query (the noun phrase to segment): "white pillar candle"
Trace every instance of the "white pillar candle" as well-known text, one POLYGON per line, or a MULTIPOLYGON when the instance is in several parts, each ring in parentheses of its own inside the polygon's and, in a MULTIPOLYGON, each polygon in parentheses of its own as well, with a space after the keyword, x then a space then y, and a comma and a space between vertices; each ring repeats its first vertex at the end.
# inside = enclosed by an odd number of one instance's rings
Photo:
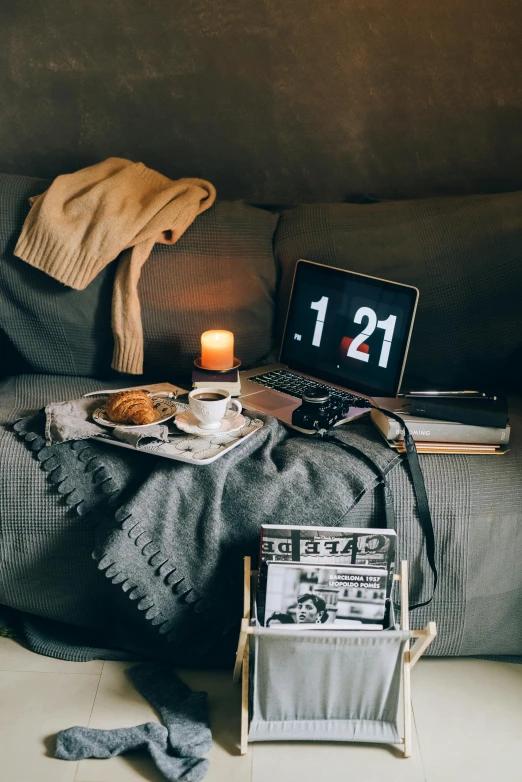
POLYGON ((201 336, 201 364, 204 369, 215 370, 222 370, 232 368, 234 359, 234 336, 232 332, 225 330, 210 330, 205 332, 201 336))

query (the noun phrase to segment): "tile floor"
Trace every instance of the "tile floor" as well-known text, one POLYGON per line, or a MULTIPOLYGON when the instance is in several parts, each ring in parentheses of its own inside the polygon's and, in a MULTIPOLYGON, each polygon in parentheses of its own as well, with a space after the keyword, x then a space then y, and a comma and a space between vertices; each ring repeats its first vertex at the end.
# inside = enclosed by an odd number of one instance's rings
MULTIPOLYGON (((405 761, 394 749, 383 746, 294 743, 253 744, 244 758, 238 754, 240 692, 227 672, 180 671, 180 675, 193 688, 208 690, 214 746, 210 754, 210 770, 204 782, 314 782, 339 779, 400 782, 490 782, 494 779, 522 779, 522 665, 470 659, 423 659, 413 671, 414 757, 405 761)), ((123 674, 129 663, 105 662, 71 663, 38 656, 22 648, 14 640, 0 637, 0 782, 165 782, 148 758, 137 755, 106 760, 62 761, 53 758, 53 736, 59 730, 76 724, 102 728, 120 727, 157 719, 150 706, 135 690, 123 674)))

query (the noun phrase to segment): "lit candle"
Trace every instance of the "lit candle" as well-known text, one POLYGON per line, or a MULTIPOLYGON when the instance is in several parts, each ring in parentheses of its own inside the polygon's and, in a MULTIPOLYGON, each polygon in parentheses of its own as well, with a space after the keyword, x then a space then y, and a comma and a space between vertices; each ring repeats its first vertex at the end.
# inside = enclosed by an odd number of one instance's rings
POLYGON ((204 332, 201 336, 201 366, 206 369, 221 370, 232 368, 234 361, 234 336, 232 332, 224 330, 211 330, 204 332))

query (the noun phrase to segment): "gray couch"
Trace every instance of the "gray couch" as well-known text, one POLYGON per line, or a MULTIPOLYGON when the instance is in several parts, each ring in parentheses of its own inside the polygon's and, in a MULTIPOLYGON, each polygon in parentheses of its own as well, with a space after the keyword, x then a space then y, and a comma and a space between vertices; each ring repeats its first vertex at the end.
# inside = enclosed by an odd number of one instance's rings
MULTIPOLYGON (((144 377, 129 380, 186 382, 201 332, 212 326, 230 328, 236 335, 237 352, 248 368, 266 360, 277 345, 293 267, 299 257, 417 285, 421 294, 404 385, 494 386, 510 393, 511 446, 504 456, 421 456, 435 528, 440 583, 432 605, 411 615, 415 626, 435 618, 440 634, 429 653, 443 655, 522 655, 522 396, 522 307, 522 193, 366 204, 306 204, 280 212, 223 200, 199 218, 174 247, 157 246, 144 268, 139 290, 142 303, 146 361, 144 377)), ((28 197, 46 189, 46 180, 5 174, 0 179, 0 373, 0 457, 2 461, 0 484, 0 604, 33 616, 93 634, 119 622, 119 646, 132 648, 124 618, 104 615, 105 580, 92 564, 93 530, 70 515, 68 507, 49 500, 49 489, 42 474, 39 492, 27 494, 27 474, 39 469, 24 443, 15 444, 8 423, 54 399, 122 382, 109 368, 112 351, 110 301, 114 263, 83 291, 71 291, 13 256, 12 251, 28 208, 28 197)), ((399 555, 410 560, 416 598, 428 598, 431 580, 407 471, 401 465, 390 474, 397 512, 399 555)), ((342 523, 355 525, 380 524, 380 507, 376 488, 366 491, 342 523)), ((245 544, 246 553, 256 552, 255 536, 245 544)))

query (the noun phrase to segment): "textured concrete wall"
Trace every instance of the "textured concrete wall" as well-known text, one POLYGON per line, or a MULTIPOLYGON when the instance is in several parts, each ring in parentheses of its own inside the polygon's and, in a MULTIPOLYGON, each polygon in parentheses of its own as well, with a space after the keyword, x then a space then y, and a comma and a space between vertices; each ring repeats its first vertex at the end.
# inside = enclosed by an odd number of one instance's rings
POLYGON ((362 193, 388 198, 509 190, 522 188, 522 2, 518 0, 247 0, 53 0, 4 2, 1 9, 0 44, 0 171, 52 177, 114 155, 140 160, 172 177, 187 175, 207 177, 217 185, 219 198, 241 198, 260 203, 289 203, 326 200, 342 201, 362 193))

